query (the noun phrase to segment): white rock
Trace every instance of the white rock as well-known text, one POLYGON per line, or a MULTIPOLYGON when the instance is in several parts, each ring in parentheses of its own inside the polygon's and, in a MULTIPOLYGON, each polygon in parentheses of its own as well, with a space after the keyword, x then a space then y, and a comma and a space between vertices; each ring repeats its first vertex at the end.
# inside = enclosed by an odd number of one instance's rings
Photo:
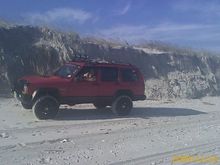
POLYGON ((64 139, 60 141, 60 143, 64 143, 69 141, 66 139, 64 139))
POLYGON ((0 134, 0 137, 3 138, 8 138, 10 136, 6 133, 4 132, 0 134))

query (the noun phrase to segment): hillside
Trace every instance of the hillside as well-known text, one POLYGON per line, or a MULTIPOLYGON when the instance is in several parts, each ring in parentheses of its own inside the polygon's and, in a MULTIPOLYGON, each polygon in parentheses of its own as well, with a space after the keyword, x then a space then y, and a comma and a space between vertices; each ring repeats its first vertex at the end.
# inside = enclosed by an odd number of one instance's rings
POLYGON ((146 94, 149 99, 174 98, 197 98, 209 95, 220 95, 220 57, 209 55, 189 50, 171 48, 155 43, 154 44, 150 43, 142 45, 129 45, 125 43, 119 43, 112 41, 108 41, 100 39, 90 38, 81 38, 77 33, 68 33, 60 32, 46 28, 27 26, 0 26, 0 94, 11 83, 23 75, 36 74, 49 74, 55 69, 67 61, 74 59, 76 55, 87 55, 92 58, 96 58, 119 61, 127 63, 131 63, 139 67, 143 74, 146 82, 146 94))

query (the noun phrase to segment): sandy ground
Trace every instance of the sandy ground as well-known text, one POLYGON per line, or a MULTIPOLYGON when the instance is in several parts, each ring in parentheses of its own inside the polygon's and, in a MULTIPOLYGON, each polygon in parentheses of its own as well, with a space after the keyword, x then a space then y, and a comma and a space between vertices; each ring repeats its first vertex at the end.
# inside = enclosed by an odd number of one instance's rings
MULTIPOLYGON (((179 164, 172 161, 173 157, 182 155, 201 156, 214 156, 219 157, 218 165, 220 162, 220 97, 206 97, 206 98, 195 100, 163 101, 148 101, 136 102, 133 111, 129 116, 120 118, 114 116, 109 108, 101 110, 97 110, 91 105, 82 105, 71 107, 63 106, 55 120, 39 121, 33 116, 32 111, 22 109, 18 102, 13 99, 0 98, 0 164, 5 165, 15 165, 50 164, 54 165, 59 164, 138 164, 149 164, 153 165, 160 164, 179 164)), ((197 164, 195 162, 187 164, 197 164)))

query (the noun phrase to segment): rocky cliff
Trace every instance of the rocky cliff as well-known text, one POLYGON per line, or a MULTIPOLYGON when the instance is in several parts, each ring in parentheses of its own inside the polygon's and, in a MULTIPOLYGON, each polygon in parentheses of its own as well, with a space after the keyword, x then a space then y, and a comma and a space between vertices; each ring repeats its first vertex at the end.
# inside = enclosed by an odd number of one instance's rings
POLYGON ((146 88, 145 93, 149 99, 176 98, 196 98, 208 95, 216 95, 220 94, 220 58, 216 56, 206 55, 190 51, 175 51, 172 49, 160 49, 154 45, 154 47, 135 45, 131 45, 91 38, 83 39, 76 33, 68 33, 60 32, 46 28, 33 27, 29 26, 5 26, 0 28, 0 94, 11 83, 15 81, 20 76, 32 74, 49 74, 55 69, 67 61, 74 59, 76 55, 87 55, 92 58, 96 58, 119 61, 133 64, 140 68, 145 78, 146 88))

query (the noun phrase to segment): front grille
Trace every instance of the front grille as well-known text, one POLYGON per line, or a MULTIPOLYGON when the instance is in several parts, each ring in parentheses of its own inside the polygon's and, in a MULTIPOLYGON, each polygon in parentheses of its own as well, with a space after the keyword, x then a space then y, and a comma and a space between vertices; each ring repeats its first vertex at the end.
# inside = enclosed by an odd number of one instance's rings
POLYGON ((18 80, 16 84, 15 85, 15 91, 19 93, 21 93, 23 91, 24 87, 24 86, 27 82, 27 80, 18 80))

